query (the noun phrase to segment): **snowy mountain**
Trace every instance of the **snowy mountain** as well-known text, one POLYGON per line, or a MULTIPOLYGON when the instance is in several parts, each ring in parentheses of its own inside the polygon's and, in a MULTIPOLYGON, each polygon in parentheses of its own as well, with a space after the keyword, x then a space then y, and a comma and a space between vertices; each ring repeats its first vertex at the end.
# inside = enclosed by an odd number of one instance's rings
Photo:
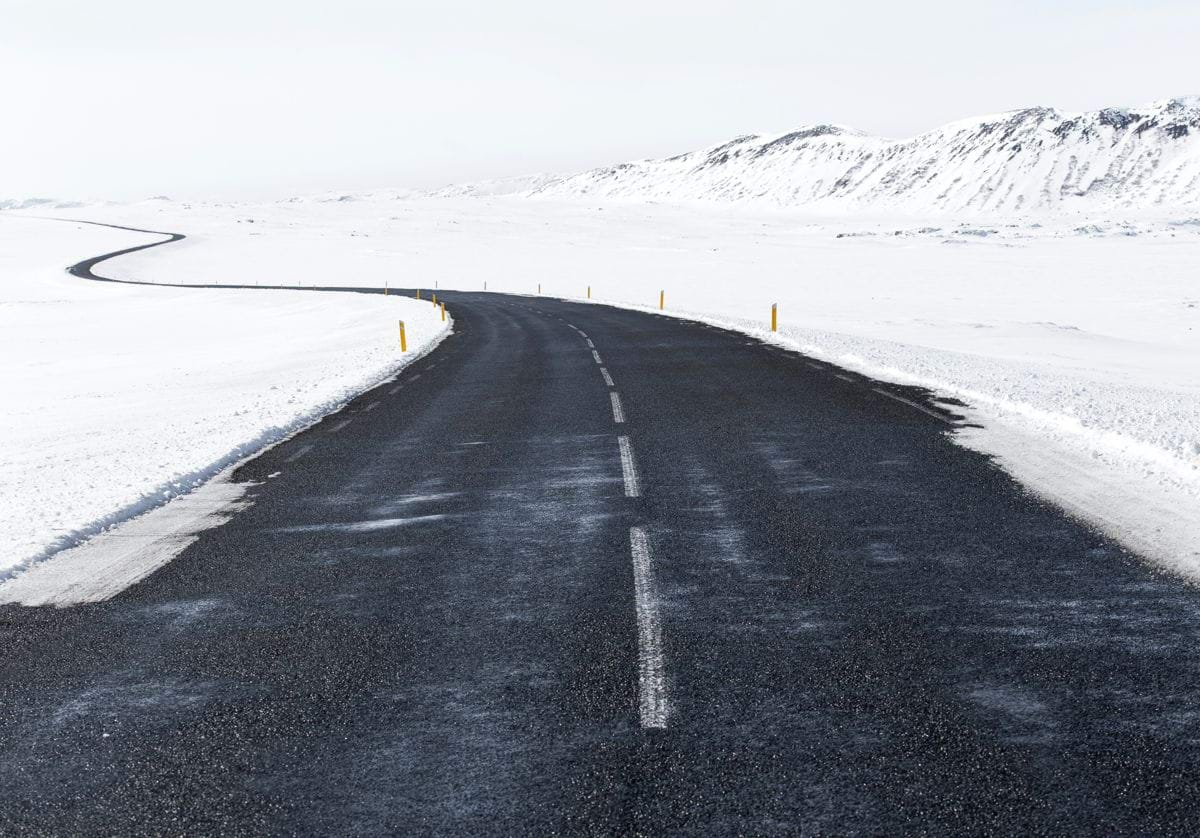
POLYGON ((25 198, 23 199, 0 199, 0 211, 14 210, 19 211, 53 209, 67 209, 80 208, 85 206, 83 202, 44 198, 25 198))
POLYGON ((492 179, 464 184, 447 186, 430 193, 433 197, 489 197, 518 194, 528 194, 537 192, 562 180, 561 176, 546 174, 531 175, 492 179))
POLYGON ((1071 114, 1048 108, 1033 108, 956 122, 907 140, 883 139, 835 125, 818 125, 776 136, 743 136, 714 147, 665 159, 627 163, 548 180, 524 194, 551 197, 590 197, 644 200, 757 202, 781 206, 874 207, 921 211, 1013 212, 1064 209, 1164 209, 1200 206, 1200 96, 1164 100, 1141 108, 1109 108, 1095 112, 1071 114))

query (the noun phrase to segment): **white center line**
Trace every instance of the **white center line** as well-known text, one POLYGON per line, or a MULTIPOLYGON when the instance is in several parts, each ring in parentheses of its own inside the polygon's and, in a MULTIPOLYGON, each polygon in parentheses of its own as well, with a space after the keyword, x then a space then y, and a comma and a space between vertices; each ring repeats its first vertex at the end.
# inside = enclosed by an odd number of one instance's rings
POLYGON ((579 334, 586 339, 588 338, 588 337, 587 333, 581 330, 578 330, 579 334))
POLYGON ((586 342, 589 348, 593 349, 596 347, 591 339, 587 339, 587 341, 586 342))
POLYGON ((288 457, 286 458, 285 462, 293 462, 298 460, 312 450, 314 446, 309 444, 304 446, 288 457))
POLYGON ((368 412, 378 407, 380 403, 379 401, 374 401, 369 404, 363 408, 363 412, 368 412))
POLYGON ((597 364, 602 364, 602 361, 597 351, 593 350, 592 353, 594 359, 597 364))
POLYGON ((641 496, 640 484, 632 449, 628 436, 619 436, 618 439, 623 476, 625 493, 629 497, 637 497, 641 496))
POLYGON ((820 370, 825 368, 821 365, 813 362, 807 362, 806 360, 805 364, 811 368, 820 370))
POLYGON ((641 725, 645 728, 663 729, 667 727, 668 707, 661 624, 653 580, 651 555, 648 540, 642 527, 631 527, 630 532, 631 550, 634 574, 635 604, 638 628, 639 664, 639 704, 641 725))
POLYGON ((400 384, 393 387, 389 390, 389 395, 394 395, 400 391, 403 388, 403 384, 400 384))
POLYGON ((607 386, 611 387, 615 387, 615 384, 611 376, 605 367, 601 367, 600 370, 602 376, 607 386))
POLYGON ((329 433, 336 433, 343 429, 351 423, 351 419, 346 419, 329 429, 329 433))
POLYGON ((620 424, 625 422, 625 417, 621 401, 618 392, 610 392, 610 397, 614 422, 620 424))
POLYGON ((835 373, 835 377, 848 382, 852 382, 855 380, 847 375, 839 374, 835 373))
POLYGON ((421 373, 415 373, 409 377, 409 381, 414 381, 420 378, 421 377, 421 373))

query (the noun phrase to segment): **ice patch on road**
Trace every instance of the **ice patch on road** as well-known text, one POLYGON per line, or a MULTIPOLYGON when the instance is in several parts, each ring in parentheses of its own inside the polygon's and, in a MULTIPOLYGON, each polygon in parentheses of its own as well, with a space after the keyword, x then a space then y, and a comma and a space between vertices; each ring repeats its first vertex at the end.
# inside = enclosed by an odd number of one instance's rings
POLYGON ((94 723, 99 725, 114 724, 114 718, 120 715, 128 714, 140 717, 139 722, 144 723, 150 717, 159 715, 170 716, 178 712, 196 708, 207 701, 215 688, 215 684, 170 678, 147 681, 122 678, 111 678, 106 682, 83 690, 59 704, 47 719, 49 726, 56 727, 79 724, 94 723))
POLYGON ((292 526, 276 529, 275 532, 286 533, 334 532, 358 533, 373 532, 410 526, 418 524, 436 522, 452 517, 444 514, 425 515, 408 517, 396 517, 350 522, 335 522, 292 526))
POLYGON ((991 717, 1005 732, 1004 738, 1011 742, 1040 742, 1052 737, 1056 724, 1048 705, 1027 688, 1008 684, 983 683, 971 686, 966 691, 966 698, 991 717))
POLYGON ((902 562, 906 559, 895 546, 889 543, 883 542, 873 542, 868 545, 868 552, 871 562, 877 564, 894 564, 902 562))

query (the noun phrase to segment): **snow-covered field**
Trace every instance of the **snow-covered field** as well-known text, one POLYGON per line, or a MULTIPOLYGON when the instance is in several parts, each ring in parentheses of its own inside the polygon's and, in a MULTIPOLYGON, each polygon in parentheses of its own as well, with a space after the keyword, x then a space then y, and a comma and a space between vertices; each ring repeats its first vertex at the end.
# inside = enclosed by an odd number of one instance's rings
POLYGON ((959 434, 962 442, 997 455, 1019 478, 1164 565, 1200 575, 1200 221, 1189 216, 1061 217, 1036 220, 822 217, 796 210, 545 201, 522 198, 400 199, 380 195, 250 206, 187 206, 161 201, 96 211, 98 217, 194 234, 178 246, 135 254, 111 267, 128 278, 219 277, 228 282, 307 281, 418 285, 516 292, 583 298, 589 285, 596 301, 650 307, 665 289, 668 311, 765 334, 771 302, 781 306, 781 341, 880 378, 923 385, 971 404, 970 417, 986 427, 959 434))
MULTIPOLYGON (((152 288, 88 282, 67 275, 64 267, 87 257, 162 238, 143 234, 1 214, 0 223, 0 379, 0 498, 0 581, 64 546, 192 487, 221 468, 319 416, 431 346, 445 330, 430 306, 393 296, 152 288), (406 320, 410 352, 402 357, 397 347, 397 319, 406 320)), ((158 259, 154 279, 202 280, 209 261, 198 267, 184 253, 158 259)), ((236 261, 251 284, 266 278, 227 248, 220 258, 236 261)), ((186 218, 175 217, 181 232, 189 232, 186 218)), ((185 248, 189 240, 157 249, 185 248)), ((96 269, 105 275, 119 260, 96 269)))
MULTIPOLYGON (((1200 575, 1200 220, 1186 215, 1060 216, 1031 220, 821 216, 800 210, 542 200, 515 197, 415 198, 378 193, 253 205, 190 205, 162 200, 73 211, 82 218, 188 233, 186 241, 121 258, 103 267, 114 276, 155 281, 416 286, 535 293, 582 299, 590 284, 594 301, 651 308, 664 289, 669 313, 714 321, 759 334, 880 378, 925 386, 968 403, 970 417, 984 428, 958 433, 961 443, 989 452, 1029 485, 1167 567, 1200 575), (780 304, 781 332, 766 333, 771 302, 780 304)), ((25 538, 24 554, 35 553, 104 514, 105 498, 114 509, 146 497, 146 486, 111 480, 103 465, 54 466, 64 450, 81 452, 95 436, 83 427, 97 422, 152 468, 155 487, 175 485, 183 475, 252 445, 264 428, 287 426, 390 367, 395 313, 378 299, 307 297, 302 293, 207 292, 198 310, 196 292, 79 286, 61 273, 61 265, 99 249, 82 237, 104 237, 101 251, 124 237, 4 217, 40 239, 38 261, 21 272, 65 300, 51 313, 10 315, 5 341, 43 340, 5 392, 28 392, 44 414, 80 410, 76 419, 35 424, 32 414, 6 415, 20 442, 5 454, 5 490, 37 515, 18 521, 7 511, 5 536, 25 538), (130 414, 207 446, 188 470, 175 464, 175 445, 142 445, 126 420, 130 414), (104 390, 100 373, 117 365, 133 396, 118 416, 95 400, 54 391, 63 380, 89 394, 104 390), (129 325, 105 355, 90 351, 109 320, 129 325), (162 368, 180 355, 178 383, 177 398, 161 400, 162 368), (284 338, 313 330, 316 323, 346 356, 310 339, 296 344, 284 338), (9 478, 11 460, 23 476, 45 469, 54 481, 9 478), (71 497, 85 513, 63 521, 62 499, 71 497), (40 324, 75 317, 84 331, 40 324)))

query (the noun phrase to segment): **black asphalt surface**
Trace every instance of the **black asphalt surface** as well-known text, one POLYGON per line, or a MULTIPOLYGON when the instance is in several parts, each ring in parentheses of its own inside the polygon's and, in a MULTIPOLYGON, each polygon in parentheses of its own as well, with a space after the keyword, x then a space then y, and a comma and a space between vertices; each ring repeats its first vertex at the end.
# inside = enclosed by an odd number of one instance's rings
POLYGON ((986 458, 950 441, 952 415, 922 392, 871 381, 735 333, 650 314, 550 299, 445 292, 456 330, 437 351, 335 414, 242 467, 236 479, 254 481, 253 506, 200 539, 157 573, 105 603, 63 609, 0 607, 0 835, 665 833, 1196 834, 1200 829, 1200 596, 1023 490, 986 458), (644 529, 651 549, 669 712, 666 729, 642 728, 631 526, 644 529), (640 478, 640 496, 627 497, 617 439, 628 436, 640 478), (614 383, 610 389, 583 336, 586 332, 614 383), (615 424, 610 392, 619 393, 626 422, 615 424))

